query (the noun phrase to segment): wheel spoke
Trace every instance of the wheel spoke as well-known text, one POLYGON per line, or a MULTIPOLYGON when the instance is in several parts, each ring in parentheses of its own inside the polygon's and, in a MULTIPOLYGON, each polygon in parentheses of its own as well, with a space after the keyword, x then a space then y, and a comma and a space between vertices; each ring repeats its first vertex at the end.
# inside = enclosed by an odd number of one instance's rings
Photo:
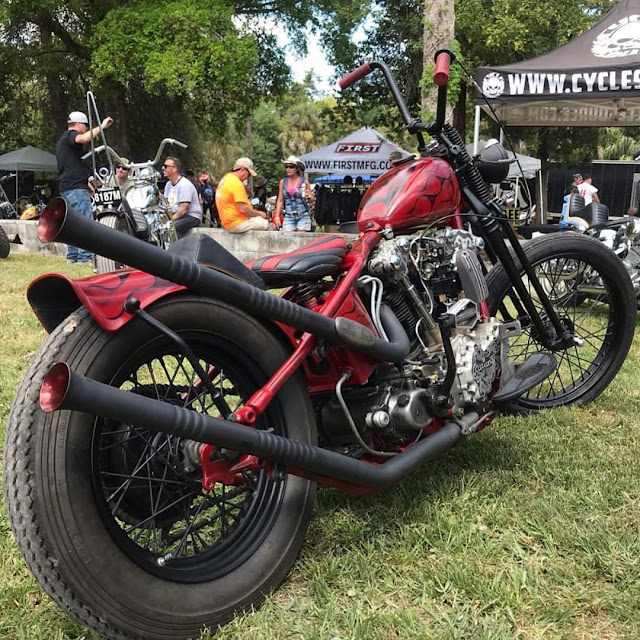
MULTIPOLYGON (((260 518, 269 517, 273 510, 262 495, 271 495, 274 482, 266 478, 265 472, 244 471, 245 483, 228 487, 218 482, 212 491, 204 492, 197 460, 193 460, 193 447, 175 436, 156 433, 136 426, 109 421, 97 421, 100 436, 96 442, 96 459, 100 461, 96 473, 108 511, 121 536, 147 557, 154 571, 163 571, 159 567, 170 567, 173 562, 201 562, 200 558, 219 558, 213 566, 224 565, 236 552, 232 540, 239 536, 258 539, 246 519, 260 513, 260 518)), ((164 353, 157 351, 126 372, 119 386, 127 391, 201 413, 219 415, 214 399, 187 359, 171 346, 164 353)), ((248 383, 237 384, 236 378, 243 380, 247 372, 217 363, 195 351, 199 365, 209 374, 211 383, 232 411, 236 411, 252 391, 248 383)))

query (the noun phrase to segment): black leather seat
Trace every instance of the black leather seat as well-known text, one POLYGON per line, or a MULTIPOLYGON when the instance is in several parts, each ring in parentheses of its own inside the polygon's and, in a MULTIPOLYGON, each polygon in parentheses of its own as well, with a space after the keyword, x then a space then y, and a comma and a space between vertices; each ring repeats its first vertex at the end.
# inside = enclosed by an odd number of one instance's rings
POLYGON ((265 284, 263 280, 212 238, 200 233, 192 233, 169 245, 168 251, 180 255, 198 263, 224 273, 261 289, 265 289, 265 284))
POLYGON ((343 237, 333 235, 326 235, 292 252, 262 258, 249 262, 246 266, 261 277, 267 285, 278 286, 288 286, 298 281, 313 280, 335 273, 340 269, 347 250, 347 244, 343 237))

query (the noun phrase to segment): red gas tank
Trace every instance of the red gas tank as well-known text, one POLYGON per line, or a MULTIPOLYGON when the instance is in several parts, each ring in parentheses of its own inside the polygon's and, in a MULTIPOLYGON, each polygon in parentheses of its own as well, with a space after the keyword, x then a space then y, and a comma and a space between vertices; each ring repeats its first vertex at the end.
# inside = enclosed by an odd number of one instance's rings
POLYGON ((357 218, 358 231, 364 231, 368 222, 374 222, 383 228, 390 227, 396 231, 413 229, 425 226, 444 216, 455 213, 460 203, 460 191, 457 177, 447 162, 439 158, 428 157, 402 163, 381 176, 368 189, 361 202, 357 218))

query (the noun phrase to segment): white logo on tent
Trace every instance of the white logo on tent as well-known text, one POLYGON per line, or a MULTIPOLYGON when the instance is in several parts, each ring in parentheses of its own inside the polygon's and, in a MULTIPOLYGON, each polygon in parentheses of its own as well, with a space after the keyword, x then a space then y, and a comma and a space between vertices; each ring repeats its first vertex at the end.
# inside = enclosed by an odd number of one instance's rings
POLYGON ((482 86, 482 90, 486 97, 493 99, 499 97, 504 93, 505 85, 504 79, 500 73, 492 72, 487 74, 483 80, 482 86))
POLYGON ((631 15, 614 23, 603 31, 594 41, 592 47, 592 52, 596 57, 603 58, 610 58, 623 57, 631 55, 637 55, 640 51, 640 15, 631 15))

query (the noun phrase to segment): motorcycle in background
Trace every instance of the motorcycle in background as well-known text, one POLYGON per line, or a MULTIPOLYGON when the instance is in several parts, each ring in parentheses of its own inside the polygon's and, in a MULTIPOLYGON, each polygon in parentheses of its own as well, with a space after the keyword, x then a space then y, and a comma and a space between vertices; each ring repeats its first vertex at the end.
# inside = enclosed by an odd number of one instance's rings
MULTIPOLYGON (((155 167, 162 157, 166 145, 172 144, 182 148, 188 148, 185 144, 172 138, 165 138, 161 142, 154 158, 148 161, 126 164, 112 148, 102 144, 83 158, 95 155, 103 151, 107 153, 111 167, 121 165, 130 170, 130 177, 134 182, 123 195, 119 187, 101 186, 97 188, 93 196, 94 214, 99 223, 150 243, 164 249, 177 240, 175 225, 171 218, 171 208, 158 187, 159 174, 155 167)), ((96 267, 98 273, 104 273, 128 266, 124 264, 96 253, 96 267)), ((105 168, 98 172, 100 181, 104 183, 118 184, 108 179, 115 174, 105 168)))
POLYGON ((11 179, 16 177, 15 173, 8 174, 0 178, 0 219, 18 219, 19 215, 15 205, 10 200, 3 186, 4 183, 11 179))
MULTIPOLYGON (((526 240, 545 235, 559 243, 563 242, 567 235, 583 234, 596 239, 618 256, 627 271, 636 296, 636 305, 640 310, 640 219, 628 216, 609 218, 609 209, 605 204, 593 202, 585 206, 583 196, 574 193, 565 195, 561 219, 558 225, 548 224, 527 224, 519 226, 518 231, 526 240)), ((571 276, 565 275, 566 279, 572 281, 567 288, 574 296, 576 302, 580 302, 593 295, 601 295, 603 291, 602 283, 596 275, 586 270, 577 276, 570 264, 565 264, 565 272, 571 276)))

